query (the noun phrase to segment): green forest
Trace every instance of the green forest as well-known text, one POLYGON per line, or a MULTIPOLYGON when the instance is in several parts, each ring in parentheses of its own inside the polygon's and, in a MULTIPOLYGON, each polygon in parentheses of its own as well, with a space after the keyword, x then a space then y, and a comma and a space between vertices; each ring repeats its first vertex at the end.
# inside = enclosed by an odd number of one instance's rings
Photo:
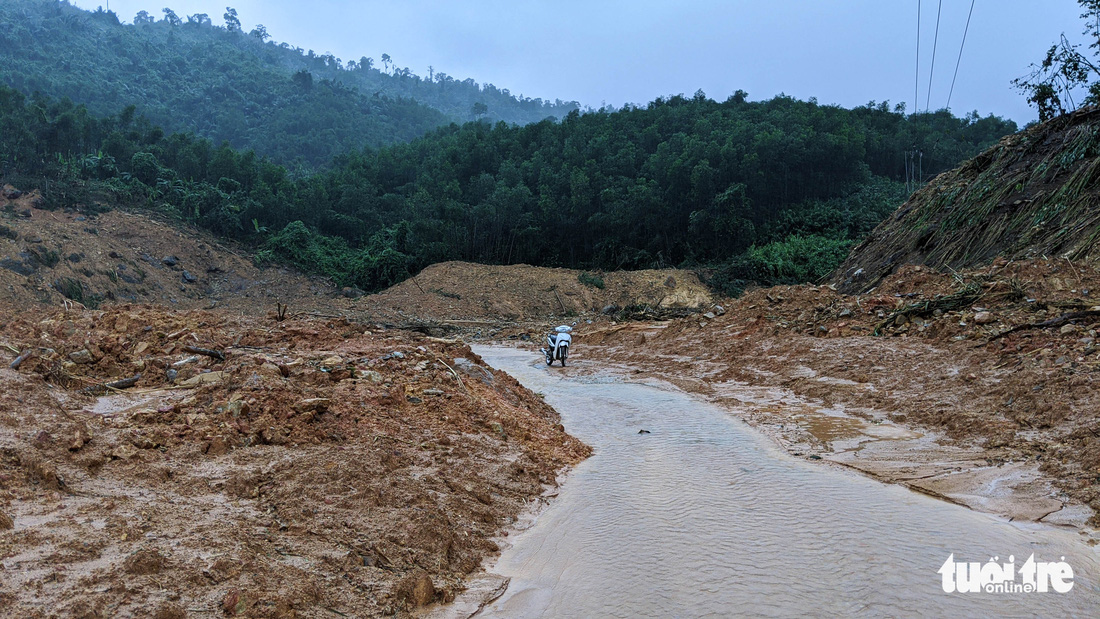
POLYGON ((476 121, 442 127, 408 143, 355 150, 336 156, 323 171, 299 176, 267 157, 188 133, 167 133, 129 106, 116 115, 96 116, 83 105, 1 87, 0 92, 0 174, 18 186, 42 186, 52 206, 127 205, 166 213, 257 248, 258 260, 287 261, 346 285, 374 291, 403 279, 434 262, 459 259, 485 263, 524 263, 598 270, 714 266, 716 285, 732 293, 748 282, 801 282, 821 278, 843 259, 851 245, 895 209, 906 196, 906 153, 919 150, 926 179, 971 157, 1017 127, 994 116, 957 118, 946 112, 907 115, 883 102, 850 109, 780 96, 764 102, 750 102, 742 91, 719 103, 700 93, 690 98, 676 96, 613 112, 570 113, 561 121, 546 120, 524 126, 476 121))
POLYGON ((263 26, 244 33, 235 10, 230 8, 223 16, 178 15, 169 8, 155 16, 143 11, 132 18, 133 24, 122 24, 115 13, 103 10, 89 12, 55 0, 6 0, 0 4, 0 82, 27 94, 39 92, 83 103, 95 115, 112 115, 133 104, 146 117, 170 132, 186 132, 263 154, 297 171, 309 171, 329 164, 334 156, 353 150, 411 140, 440 125, 479 119, 521 124, 564 115, 580 106, 574 102, 549 102, 518 97, 492 85, 457 79, 439 71, 424 79, 386 56, 345 60, 275 42, 263 26))

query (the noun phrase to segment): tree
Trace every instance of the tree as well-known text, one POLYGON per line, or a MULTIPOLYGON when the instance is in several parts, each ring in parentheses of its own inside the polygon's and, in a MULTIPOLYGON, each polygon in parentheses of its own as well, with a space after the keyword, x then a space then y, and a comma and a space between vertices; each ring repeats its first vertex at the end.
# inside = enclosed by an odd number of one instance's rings
POLYGON ((270 38, 270 36, 265 26, 258 24, 249 34, 254 37, 258 38, 262 42, 266 42, 266 40, 270 38))
POLYGON ((387 71, 388 71, 389 65, 391 61, 391 57, 387 54, 383 53, 381 57, 381 59, 387 71))
POLYGON ((488 109, 487 105, 482 102, 476 102, 471 106, 471 111, 475 118, 475 119, 479 119, 487 113, 488 109))
POLYGON ((240 32, 242 29, 238 14, 234 8, 226 7, 226 12, 223 16, 225 20, 227 30, 231 32, 240 32))
POLYGON ((183 22, 174 11, 168 8, 164 8, 163 12, 165 16, 164 20, 168 22, 172 26, 178 26, 183 22))
POLYGON ((145 24, 149 24, 154 22, 155 20, 147 11, 143 10, 137 13, 134 19, 134 25, 145 24))
POLYGON ((365 57, 361 57, 359 65, 360 69, 365 70, 371 69, 374 63, 374 58, 365 57))
POLYGON ((198 13, 188 16, 188 23, 200 26, 206 25, 210 25, 212 23, 210 18, 208 14, 202 13, 198 13))
POLYGON ((1027 102, 1037 108, 1040 120, 1044 121, 1077 108, 1073 95, 1084 87, 1085 93, 1081 101, 1082 106, 1100 103, 1100 67, 1096 58, 1100 51, 1100 0, 1077 0, 1084 10, 1081 16, 1086 23, 1083 33, 1090 42, 1087 49, 1091 50, 1092 59, 1080 50, 1080 45, 1071 43, 1063 33, 1059 42, 1050 47, 1042 63, 1030 65, 1031 73, 1026 77, 1013 80, 1013 85, 1027 96, 1027 102))

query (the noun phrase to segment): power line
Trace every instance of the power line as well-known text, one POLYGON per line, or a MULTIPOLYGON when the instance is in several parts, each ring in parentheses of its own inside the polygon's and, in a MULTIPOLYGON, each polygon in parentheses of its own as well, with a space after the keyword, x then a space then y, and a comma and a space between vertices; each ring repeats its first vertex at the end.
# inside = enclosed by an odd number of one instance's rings
POLYGON ((950 102, 960 63, 971 18, 975 2, 975 0, 972 0, 972 2, 965 27, 959 54, 950 89, 947 101, 947 109, 950 109, 950 102))
POLYGON ((934 72, 934 66, 937 44, 938 46, 938 29, 940 21, 940 16, 942 8, 942 0, 939 0, 937 14, 933 51, 930 68, 929 83, 926 102, 926 113, 929 109, 932 80, 934 72))
POLYGON ((914 88, 914 99, 913 114, 917 113, 919 110, 918 96, 919 84, 919 53, 920 31, 921 1, 918 0, 917 28, 916 37, 916 62, 914 88))

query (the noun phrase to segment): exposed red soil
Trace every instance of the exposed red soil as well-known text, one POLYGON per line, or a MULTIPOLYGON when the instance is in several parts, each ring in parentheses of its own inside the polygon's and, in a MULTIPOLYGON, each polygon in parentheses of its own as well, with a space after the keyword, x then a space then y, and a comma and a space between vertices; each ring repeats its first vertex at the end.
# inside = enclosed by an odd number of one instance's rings
POLYGON ((465 345, 403 332, 377 331, 344 320, 244 318, 206 311, 177 312, 140 306, 122 306, 103 311, 63 311, 47 317, 8 316, 0 328, 0 345, 8 350, 0 374, 0 512, 14 527, 0 532, 0 607, 6 616, 189 616, 199 611, 232 616, 378 616, 452 598, 516 517, 566 467, 586 457, 588 449, 565 433, 555 411, 508 376, 485 367, 465 345), (97 396, 85 393, 100 384, 141 373, 136 386, 97 396), (173 364, 197 356, 185 347, 217 350, 225 360, 204 355, 173 368, 173 364), (36 352, 16 370, 8 369, 14 350, 36 352))

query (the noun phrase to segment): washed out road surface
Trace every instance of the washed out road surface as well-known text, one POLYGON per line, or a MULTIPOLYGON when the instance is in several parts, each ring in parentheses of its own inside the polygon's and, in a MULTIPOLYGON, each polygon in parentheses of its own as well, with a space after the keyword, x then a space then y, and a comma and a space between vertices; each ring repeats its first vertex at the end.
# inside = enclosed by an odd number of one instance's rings
POLYGON ((535 352, 500 347, 474 347, 490 365, 508 372, 556 408, 569 432, 594 447, 594 455, 572 471, 557 496, 529 529, 514 535, 491 571, 512 580, 505 593, 477 617, 695 617, 740 614, 780 616, 800 615, 933 616, 1093 616, 1100 603, 1100 553, 1073 530, 1009 522, 825 464, 794 458, 729 413, 681 392, 652 385, 627 383, 616 377, 575 376, 570 368, 547 368, 535 352), (1073 588, 1067 593, 944 593, 938 571, 951 554, 956 561, 1003 564, 1014 558, 1015 584, 1024 582, 1018 571, 1032 554, 1036 561, 1064 561, 1074 569, 1073 588))

